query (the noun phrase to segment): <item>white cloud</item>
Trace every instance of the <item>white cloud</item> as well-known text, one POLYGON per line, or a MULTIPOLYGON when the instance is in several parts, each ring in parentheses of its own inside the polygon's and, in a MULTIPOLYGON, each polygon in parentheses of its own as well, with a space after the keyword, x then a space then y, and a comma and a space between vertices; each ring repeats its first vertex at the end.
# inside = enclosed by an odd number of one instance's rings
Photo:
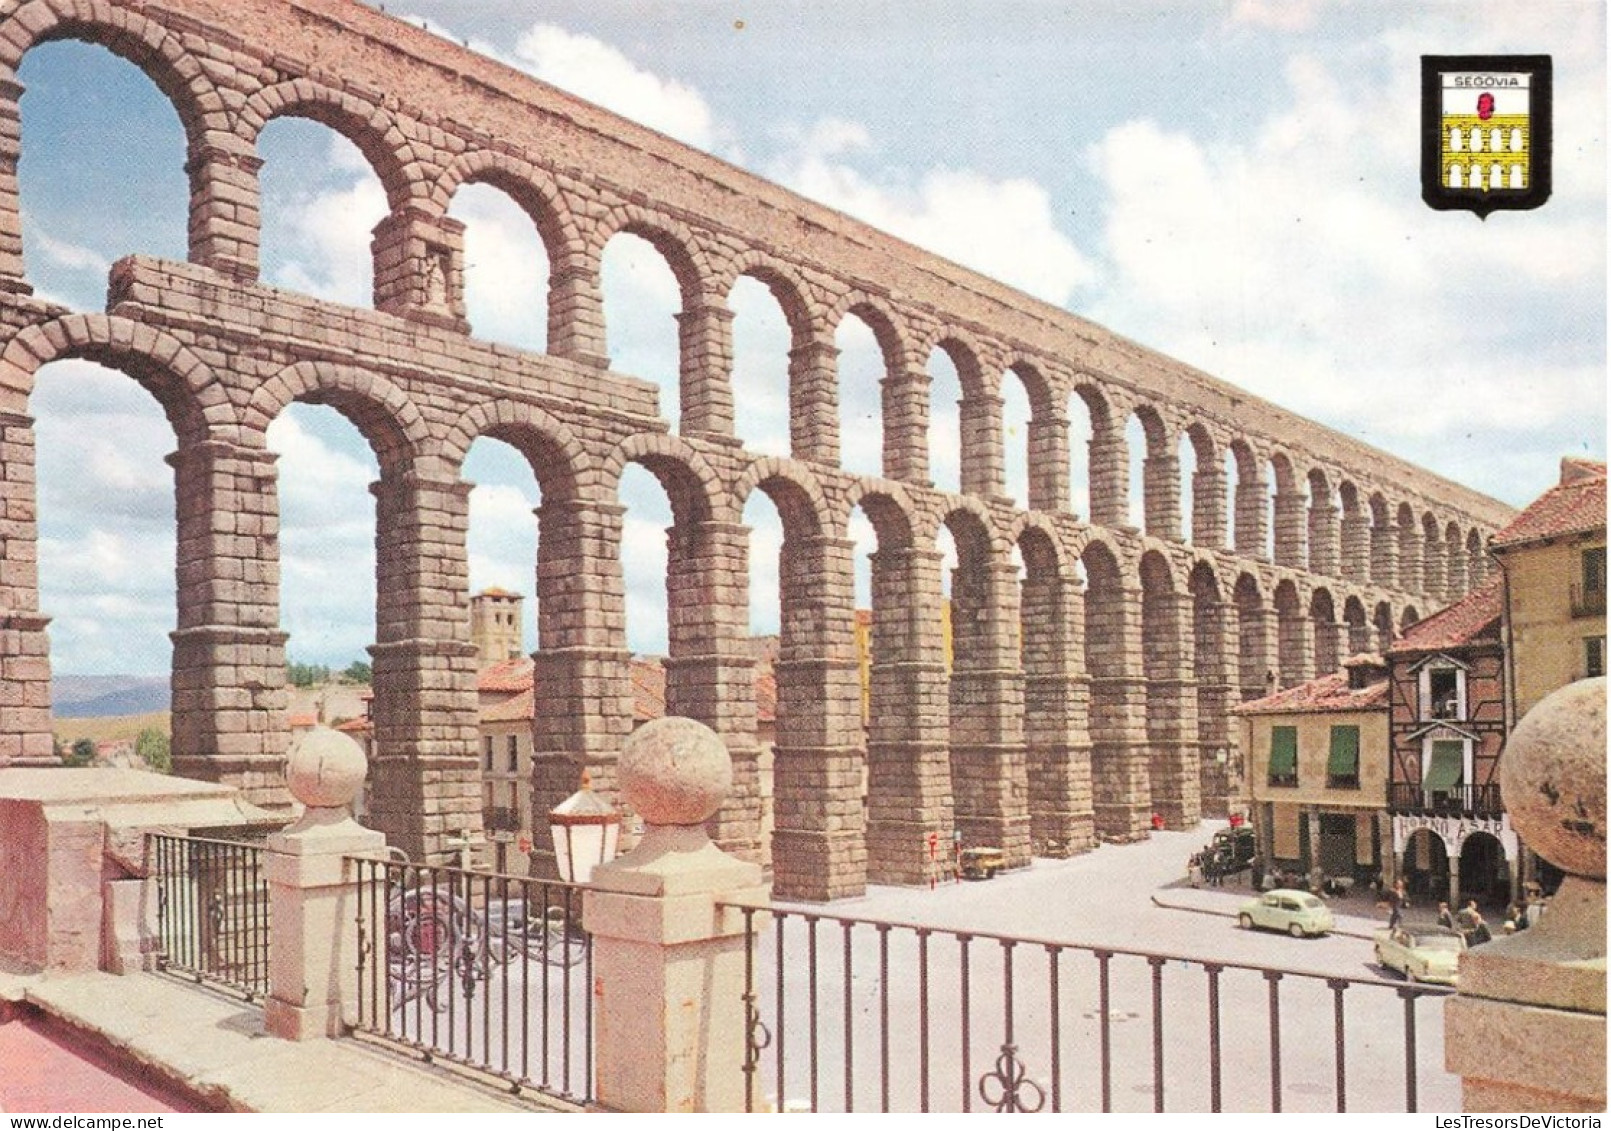
POLYGON ((888 168, 871 177, 842 158, 848 151, 870 147, 869 133, 855 124, 829 119, 803 134, 800 144, 769 167, 768 175, 804 195, 1054 304, 1066 304, 1096 276, 1089 260, 1059 228, 1045 187, 1025 178, 996 179, 972 169, 932 168, 918 174, 888 168))
POLYGON ((1228 17, 1228 22, 1234 25, 1238 24, 1285 32, 1307 31, 1315 25, 1321 6, 1319 0, 1236 0, 1228 17))
MULTIPOLYGON (((38 247, 53 265, 71 270, 85 271, 104 276, 110 267, 110 260, 95 250, 56 239, 34 223, 30 229, 30 243, 38 247)), ((25 217, 25 225, 29 222, 25 217)))

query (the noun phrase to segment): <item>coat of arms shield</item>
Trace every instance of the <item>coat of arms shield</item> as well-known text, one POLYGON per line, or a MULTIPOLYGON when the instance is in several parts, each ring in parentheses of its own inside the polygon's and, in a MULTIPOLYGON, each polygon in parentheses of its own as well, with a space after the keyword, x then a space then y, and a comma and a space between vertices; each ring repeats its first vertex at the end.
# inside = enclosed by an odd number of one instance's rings
POLYGON ((1484 218, 1492 211, 1534 209, 1545 203, 1551 193, 1551 61, 1549 56, 1422 56, 1422 196, 1428 206, 1440 210, 1466 209, 1484 218))

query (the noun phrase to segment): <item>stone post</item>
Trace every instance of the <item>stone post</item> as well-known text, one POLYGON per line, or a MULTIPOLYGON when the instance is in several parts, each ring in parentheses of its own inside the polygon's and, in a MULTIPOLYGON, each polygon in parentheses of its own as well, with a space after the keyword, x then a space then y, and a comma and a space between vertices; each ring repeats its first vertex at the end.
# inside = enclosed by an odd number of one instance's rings
POLYGON ((719 808, 732 783, 732 764, 720 736, 696 721, 672 716, 651 722, 634 733, 623 747, 618 770, 623 797, 644 820, 647 831, 634 851, 596 868, 584 897, 584 925, 593 937, 597 1094, 600 1105, 621 1112, 742 1112, 747 1023, 744 1000, 745 918, 727 903, 765 903, 769 897, 760 866, 725 854, 710 840, 703 825, 719 808))
POLYGON ((1599 678, 1574 682, 1544 698, 1517 726, 1507 744, 1501 768, 1501 794, 1514 828, 1537 853, 1568 874, 1537 924, 1467 953, 1461 961, 1459 994, 1445 1005, 1445 1056, 1448 1069, 1463 1076, 1463 1110, 1517 1112, 1598 1112, 1606 1109, 1606 718, 1607 680, 1599 678))
POLYGON ((356 823, 350 808, 362 785, 368 764, 361 748, 352 738, 321 725, 303 735, 289 751, 286 776, 291 795, 306 807, 299 822, 267 839, 264 867, 270 889, 269 996, 265 1006, 265 1027, 271 1035, 294 1041, 343 1035, 344 1011, 356 1006, 357 931, 353 903, 356 893, 349 856, 375 853, 385 848, 385 837, 356 823))

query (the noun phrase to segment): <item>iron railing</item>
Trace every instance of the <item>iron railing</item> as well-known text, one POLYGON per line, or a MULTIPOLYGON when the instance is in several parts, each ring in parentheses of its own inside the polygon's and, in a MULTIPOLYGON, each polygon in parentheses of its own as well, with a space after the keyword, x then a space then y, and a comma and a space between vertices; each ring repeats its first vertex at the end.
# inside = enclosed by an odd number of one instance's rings
POLYGON ((527 1089, 584 1104, 594 1098, 593 1046, 592 945, 581 925, 582 890, 578 885, 355 857, 358 946, 357 1030, 418 1051, 428 1060, 445 1059, 501 1077, 517 1092, 527 1089))
MULTIPOLYGON (((1440 1026, 1421 1015, 1437 1008, 1444 989, 1114 948, 770 908, 742 907, 748 938, 744 1003, 750 1036, 744 1065, 747 1109, 831 1111, 1151 1111, 1418 1110, 1421 1087, 1418 1056, 1440 1038, 1440 1026)), ((1434 1102, 1451 1107, 1459 1102, 1456 1087, 1439 1074, 1434 1102)))
POLYGON ((262 849, 260 845, 163 834, 149 834, 148 848, 157 901, 158 968, 233 988, 253 1001, 268 994, 270 904, 268 886, 262 874, 262 849))
POLYGON ((1467 785, 1453 785, 1437 789, 1424 789, 1419 783, 1393 782, 1389 784, 1388 803, 1390 811, 1438 814, 1458 814, 1496 816, 1504 812, 1499 784, 1467 785))

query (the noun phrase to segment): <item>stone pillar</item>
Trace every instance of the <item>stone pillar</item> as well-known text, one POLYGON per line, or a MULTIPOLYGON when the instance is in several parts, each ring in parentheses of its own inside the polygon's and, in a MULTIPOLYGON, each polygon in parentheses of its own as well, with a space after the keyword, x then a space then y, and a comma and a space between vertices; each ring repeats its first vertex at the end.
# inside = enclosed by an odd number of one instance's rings
POLYGON ((599 257, 575 250, 556 260, 551 266, 548 284, 548 311, 547 350, 549 354, 602 370, 609 368, 600 278, 599 257))
POLYGON ((962 493, 993 499, 1003 499, 1005 489, 1002 421, 1003 401, 999 394, 969 393, 965 388, 959 404, 959 424, 961 439, 960 466, 960 485, 962 493))
POLYGON ((1606 679, 1599 678, 1572 683, 1540 701, 1512 732, 1501 765, 1501 793, 1513 827, 1525 843, 1568 875, 1545 913, 1530 928, 1468 952, 1461 961, 1459 992, 1444 1008, 1446 1067, 1463 1078, 1463 1109, 1469 1112, 1561 1113, 1605 1111, 1607 1102, 1606 1077, 1606 679))
POLYGON ((1274 560, 1276 564, 1301 569, 1307 566, 1306 543, 1306 533, 1308 498, 1303 492, 1278 490, 1274 498, 1274 560))
POLYGON ((1235 491, 1235 525, 1234 538, 1235 550, 1239 555, 1266 561, 1270 560, 1268 545, 1269 487, 1267 480, 1259 478, 1238 482, 1235 491))
POLYGON ((774 889, 779 898, 824 901, 864 894, 867 868, 864 794, 865 742, 859 665, 854 637, 853 540, 816 536, 786 539, 783 548, 782 638, 776 667, 777 697, 776 743, 774 748, 772 861, 774 889))
MULTIPOLYGON (((720 737, 692 720, 669 717, 649 723, 631 736, 621 754, 620 773, 623 795, 645 822, 647 831, 636 849, 596 868, 583 898, 584 925, 593 939, 598 1104, 624 1113, 744 1111, 748 1020, 745 1001, 746 946, 759 940, 746 937, 746 916, 728 904, 765 905, 769 896, 759 866, 724 854, 704 831, 731 784, 732 768, 720 737)), ((758 932, 767 926, 767 915, 758 911, 752 924, 758 932)))
POLYGON ((951 873, 952 803, 947 739, 949 712, 940 612, 937 602, 941 556, 937 550, 882 548, 872 555, 873 624, 868 733, 868 879, 875 883, 918 885, 951 873), (931 836, 938 848, 933 858, 928 847, 931 836))
POLYGON ((1031 853, 1023 725, 1023 678, 1019 666, 1016 571, 1010 562, 966 561, 953 573, 952 594, 953 659, 950 686, 950 761, 956 825, 965 847, 988 845, 1002 848, 1007 868, 1027 866, 1031 853))
POLYGON ((483 823, 475 649, 469 640, 468 579, 465 553, 469 484, 460 480, 436 480, 419 471, 396 470, 372 488, 377 500, 377 643, 371 648, 373 672, 374 765, 369 810, 371 821, 417 863, 446 864, 458 858, 445 840, 465 833, 478 842, 483 823))
POLYGON ((1309 566, 1310 572, 1333 577, 1339 576, 1340 540, 1339 509, 1332 505, 1317 502, 1311 505, 1308 512, 1309 566))
POLYGON ((1341 522, 1339 575, 1352 583, 1361 584, 1373 578, 1371 546, 1371 532, 1365 512, 1356 508, 1344 511, 1341 522))
POLYGON ((1152 812, 1162 817, 1171 830, 1195 826, 1201 818, 1201 797, 1197 754, 1197 703, 1191 640, 1187 635, 1189 595, 1159 588, 1144 592, 1142 657, 1145 674, 1145 722, 1152 812))
POLYGON ((32 288, 25 280, 18 171, 21 144, 20 101, 25 88, 12 77, 0 82, 0 291, 24 295, 32 294, 32 288))
POLYGON ((1089 495, 1091 523, 1112 528, 1122 528, 1130 525, 1128 493, 1128 449, 1123 431, 1108 424, 1100 425, 1094 421, 1090 444, 1089 495))
POLYGON ((710 830, 723 849, 748 860, 761 861, 761 806, 754 687, 755 658, 747 644, 748 528, 741 524, 678 522, 669 535, 667 594, 670 628, 670 655, 666 661, 666 713, 697 719, 723 736, 733 763, 734 782, 710 830))
POLYGON ((372 250, 374 257, 374 309, 413 321, 466 333, 470 328, 465 316, 463 265, 463 223, 448 216, 430 214, 409 203, 382 220, 373 231, 372 250))
POLYGON ((1322 619, 1317 616, 1312 619, 1312 629, 1314 636, 1314 653, 1313 670, 1316 676, 1332 673, 1338 671, 1344 658, 1342 654, 1343 626, 1333 619, 1322 619))
POLYGON ((1413 520, 1408 523, 1402 523, 1397 527, 1398 557, 1397 579, 1399 589, 1408 593, 1420 593, 1422 589, 1422 542, 1413 520))
POLYGON ((1398 588, 1399 544, 1396 530, 1389 525, 1370 527, 1370 579, 1373 584, 1387 588, 1398 588))
POLYGON ((264 1025, 269 1034, 291 1041, 341 1036, 356 1018, 358 950, 354 864, 347 857, 384 851, 385 837, 354 822, 351 807, 366 773, 365 755, 354 739, 321 725, 299 737, 289 753, 285 774, 291 796, 306 807, 296 824, 267 838, 263 869, 269 886, 269 995, 265 1003, 264 1025))
POLYGON ((795 459, 819 462, 837 467, 840 463, 837 382, 837 347, 832 339, 823 340, 813 338, 796 344, 789 352, 789 398, 791 443, 790 454, 795 459))
POLYGON ((1445 596, 1445 563, 1441 538, 1423 536, 1422 555, 1422 585, 1419 591, 1432 602, 1434 606, 1422 609, 1422 616, 1428 615, 1443 604, 1445 596))
POLYGON ((1142 596, 1139 588, 1115 585, 1113 592, 1087 594, 1087 666, 1091 673, 1090 728, 1095 827, 1100 840, 1122 842, 1147 838, 1152 807, 1148 769, 1146 722, 1146 693, 1141 652, 1141 629, 1139 618, 1142 596))
POLYGON ((201 144, 192 148, 186 167, 190 187, 189 256, 192 262, 203 264, 236 282, 255 284, 259 276, 260 201, 259 172, 263 163, 248 143, 232 134, 209 134, 201 144))
POLYGON ((1182 525, 1179 459, 1174 453, 1147 456, 1143 462, 1143 483, 1146 532, 1151 536, 1177 542, 1181 540, 1182 525))
POLYGON ((585 770, 599 794, 618 799, 616 763, 621 745, 634 724, 629 651, 625 640, 624 595, 619 554, 621 524, 625 509, 615 502, 546 497, 538 510, 538 606, 540 650, 533 654, 535 699, 530 813, 534 815, 532 874, 557 877, 552 847, 540 821, 577 789, 585 770))
POLYGON ((276 809, 289 805, 282 772, 287 740, 286 635, 279 627, 279 563, 275 455, 265 450, 209 440, 186 445, 168 457, 177 481, 178 625, 172 637, 172 743, 174 772, 180 776, 236 785, 252 803, 276 809))
POLYGON ((732 327, 734 313, 719 298, 703 296, 700 301, 676 315, 679 330, 680 420, 678 431, 681 435, 737 443, 734 437, 734 409, 731 382, 733 362, 732 327))
POLYGON ((1467 572, 1467 560, 1463 546, 1456 540, 1447 544, 1447 566, 1445 580, 1444 598, 1446 603, 1452 603, 1460 599, 1471 588, 1467 572))
POLYGON ((1297 611, 1286 613, 1277 610, 1278 679, 1282 688, 1295 686, 1313 678, 1315 657, 1313 623, 1308 617, 1297 611))
POLYGON ((1024 693, 1024 724, 1031 837, 1036 855, 1062 857, 1089 850, 1095 842, 1091 776, 1091 742, 1088 728, 1090 685, 1082 661, 1084 612, 1082 591, 1074 579, 1031 569, 1022 586, 1024 693))
POLYGON ((930 419, 929 394, 932 382, 930 374, 920 366, 908 365, 887 375, 881 385, 881 405, 883 425, 883 473, 885 477, 920 486, 931 486, 928 443, 930 419))
POLYGON ((1234 767, 1230 709, 1236 702, 1232 680, 1236 653, 1232 647, 1233 636, 1228 621, 1229 607, 1215 597, 1199 594, 1192 607, 1192 630, 1196 686, 1197 758, 1202 816, 1220 818, 1229 817, 1235 791, 1233 787, 1234 767))
POLYGON ((1226 502, 1227 480, 1223 465, 1215 463, 1194 472, 1192 477, 1193 493, 1192 539, 1195 545, 1208 549, 1223 549, 1227 546, 1226 531, 1226 502))
POLYGON ((1050 512, 1067 510, 1070 493, 1068 438, 1068 418, 1065 410, 1055 410, 1043 407, 1028 423, 1028 505, 1030 509, 1050 512))
POLYGON ((1237 677, 1240 701, 1245 702, 1265 696, 1275 690, 1276 670, 1279 665, 1279 620, 1272 611, 1262 606, 1250 605, 1238 606, 1238 640, 1240 651, 1237 677))
MULTIPOLYGON (((0 529, 6 532, 0 539, 0 765, 56 765, 52 730, 50 651, 46 629, 50 619, 39 612, 34 442, 31 417, 0 411, 0 529)), ((14 176, 14 166, 0 165, 0 181, 14 176)))

